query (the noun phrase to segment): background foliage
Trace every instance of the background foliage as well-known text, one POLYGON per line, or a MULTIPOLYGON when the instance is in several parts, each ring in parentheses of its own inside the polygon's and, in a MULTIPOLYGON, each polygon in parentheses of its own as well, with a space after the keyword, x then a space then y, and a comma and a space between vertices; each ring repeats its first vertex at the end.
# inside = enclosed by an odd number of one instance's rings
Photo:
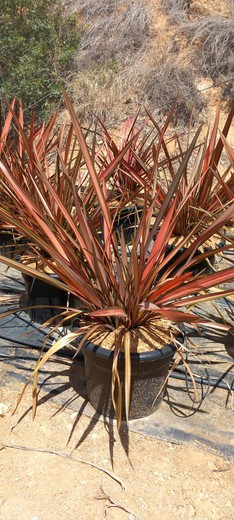
POLYGON ((210 92, 205 90, 208 84, 217 91, 211 93, 211 98, 222 97, 225 103, 233 101, 233 37, 234 31, 233 0, 135 0, 74 0, 70 0, 71 10, 78 12, 81 18, 83 30, 79 50, 76 57, 76 69, 69 86, 69 91, 80 117, 92 119, 92 113, 100 115, 112 126, 117 126, 128 115, 132 117, 138 108, 146 106, 156 119, 165 117, 174 100, 178 95, 178 104, 174 116, 173 123, 179 126, 187 126, 192 110, 195 106, 194 122, 203 122, 210 116, 209 96, 210 92))
POLYGON ((49 2, 45 0, 1 0, 0 25, 0 97, 9 99, 16 95, 22 98, 25 107, 31 106, 41 98, 47 96, 37 106, 37 113, 40 118, 45 117, 55 103, 61 96, 61 86, 65 84, 66 77, 70 70, 74 53, 78 47, 80 36, 77 20, 77 15, 64 16, 64 3, 60 0, 49 2))
POLYGON ((194 107, 194 122, 204 122, 210 115, 214 100, 221 96, 226 104, 232 103, 234 99, 233 85, 234 69, 234 0, 134 0, 53 0, 49 3, 45 0, 1 0, 0 23, 0 97, 9 99, 14 95, 22 96, 25 108, 34 105, 38 116, 42 119, 52 112, 56 103, 61 97, 61 86, 65 85, 82 122, 94 120, 94 114, 102 117, 109 126, 116 127, 129 116, 133 117, 139 107, 146 107, 156 119, 164 118, 176 97, 178 101, 174 115, 173 124, 186 128, 194 107))

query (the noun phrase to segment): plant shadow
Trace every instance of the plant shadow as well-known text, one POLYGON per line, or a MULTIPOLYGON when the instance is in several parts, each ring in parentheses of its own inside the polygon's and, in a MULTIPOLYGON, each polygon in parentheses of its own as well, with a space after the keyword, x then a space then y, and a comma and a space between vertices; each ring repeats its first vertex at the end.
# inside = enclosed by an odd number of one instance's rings
MULTIPOLYGON (((77 443, 74 448, 74 450, 78 449, 93 430, 98 422, 102 420, 105 428, 108 433, 109 441, 109 451, 112 468, 114 468, 114 445, 116 441, 116 421, 113 416, 113 412, 109 415, 106 411, 102 414, 94 410, 88 400, 85 378, 84 365, 83 368, 83 372, 82 377, 77 377, 76 364, 72 363, 69 370, 69 382, 76 394, 83 398, 83 402, 77 412, 77 416, 75 420, 68 438, 67 445, 69 444, 71 440, 76 427, 82 414, 87 406, 89 414, 91 413, 90 422, 77 443)), ((129 430, 126 426, 124 421, 118 433, 119 438, 127 456, 129 456, 129 430)), ((100 402, 102 402, 103 396, 101 393, 100 398, 100 402)))

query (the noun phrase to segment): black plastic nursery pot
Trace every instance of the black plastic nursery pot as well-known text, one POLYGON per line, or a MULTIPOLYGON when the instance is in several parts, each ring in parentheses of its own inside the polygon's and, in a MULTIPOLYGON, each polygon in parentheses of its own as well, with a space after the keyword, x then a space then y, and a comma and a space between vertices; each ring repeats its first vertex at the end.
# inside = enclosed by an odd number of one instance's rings
MULTIPOLYGON (((38 323, 43 323, 49 319, 53 318, 62 313, 65 310, 58 307, 68 307, 66 306, 77 307, 77 302, 75 296, 71 295, 65 291, 49 283, 31 276, 27 274, 23 274, 23 278, 25 283, 26 299, 26 306, 52 306, 45 308, 40 307, 27 309, 27 313, 32 320, 38 323)), ((58 279, 57 275, 51 274, 50 276, 58 279)), ((54 320, 54 323, 59 320, 54 320)))
MULTIPOLYGON (((163 399, 165 391, 162 387, 168 374, 169 368, 176 351, 176 347, 172 343, 161 349, 139 353, 131 353, 131 385, 130 408, 129 419, 136 419, 148 416, 155 412, 163 399)), ((89 400, 94 409, 105 416, 111 417, 115 417, 111 396, 111 383, 112 375, 113 351, 95 345, 91 342, 86 342, 82 350, 85 362, 85 370, 87 390, 89 400)), ((118 369, 123 390, 123 414, 122 419, 125 420, 124 405, 124 368, 125 370, 124 353, 119 354, 118 369)), ((180 340, 182 344, 182 336, 180 340)))
MULTIPOLYGON (((186 271, 190 271, 192 268, 193 276, 197 276, 201 273, 206 274, 211 274, 214 272, 215 260, 215 255, 210 255, 207 262, 205 259, 199 261, 190 268, 186 269, 186 271)), ((186 251, 186 248, 181 248, 174 256, 172 260, 160 271, 162 275, 168 268, 171 265, 186 251)), ((168 244, 166 254, 169 254, 175 247, 174 245, 168 244)), ((194 259, 202 253, 202 251, 198 249, 194 255, 194 259)), ((204 252, 210 252, 212 249, 209 247, 204 248, 204 252)), ((184 261, 177 266, 176 271, 186 262, 184 261)), ((222 243, 221 243, 216 246, 221 248, 222 243)), ((173 275, 173 270, 171 274, 173 275)))
POLYGON ((0 230, 0 255, 4 256, 8 258, 13 259, 17 254, 21 253, 24 246, 24 242, 22 238, 17 235, 14 231, 10 230, 4 229, 0 230))
POLYGON ((122 228, 123 229, 125 241, 127 243, 131 242, 132 235, 133 235, 136 228, 141 217, 143 210, 142 206, 128 206, 121 209, 118 214, 114 222, 114 229, 120 233, 122 228))

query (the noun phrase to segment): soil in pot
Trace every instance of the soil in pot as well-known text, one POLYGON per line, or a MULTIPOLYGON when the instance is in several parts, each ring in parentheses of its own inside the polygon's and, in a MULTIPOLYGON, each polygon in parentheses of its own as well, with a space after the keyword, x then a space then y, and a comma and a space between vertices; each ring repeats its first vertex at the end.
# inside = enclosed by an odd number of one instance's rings
MULTIPOLYGON (((160 404, 164 396, 165 390, 162 390, 163 384, 168 375, 168 371, 176 351, 176 347, 172 344, 168 344, 159 349, 131 354, 131 378, 130 419, 136 419, 148 416, 155 412, 160 404)), ((114 352, 96 345, 91 342, 87 342, 82 349, 84 355, 86 380, 88 397, 93 408, 103 415, 110 417, 115 417, 111 396, 111 388, 113 353, 114 352)), ((122 352, 119 356, 118 368, 124 397, 124 372, 125 368, 124 355, 122 352)), ((124 405, 123 401, 123 414, 122 419, 125 420, 124 405)), ((179 340, 182 342, 182 335, 179 340)))

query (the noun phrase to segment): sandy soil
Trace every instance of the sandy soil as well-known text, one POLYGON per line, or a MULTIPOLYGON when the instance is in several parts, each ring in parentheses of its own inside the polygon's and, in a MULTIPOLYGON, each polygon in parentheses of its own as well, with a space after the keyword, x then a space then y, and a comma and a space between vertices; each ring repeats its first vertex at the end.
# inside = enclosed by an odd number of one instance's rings
POLYGON ((12 417, 11 412, 15 404, 19 389, 13 381, 12 387, 0 389, 0 402, 7 404, 6 412, 0 419, 0 520, 172 520, 176 519, 217 520, 234 520, 234 471, 233 462, 197 448, 167 443, 131 432, 129 438, 125 430, 119 436, 117 432, 110 432, 102 422, 93 423, 85 416, 78 417, 68 409, 61 410, 48 400, 39 406, 37 416, 33 423, 30 411, 31 396, 29 391, 18 412, 12 417), (111 472, 127 488, 123 490, 120 482, 107 473, 111 472))

